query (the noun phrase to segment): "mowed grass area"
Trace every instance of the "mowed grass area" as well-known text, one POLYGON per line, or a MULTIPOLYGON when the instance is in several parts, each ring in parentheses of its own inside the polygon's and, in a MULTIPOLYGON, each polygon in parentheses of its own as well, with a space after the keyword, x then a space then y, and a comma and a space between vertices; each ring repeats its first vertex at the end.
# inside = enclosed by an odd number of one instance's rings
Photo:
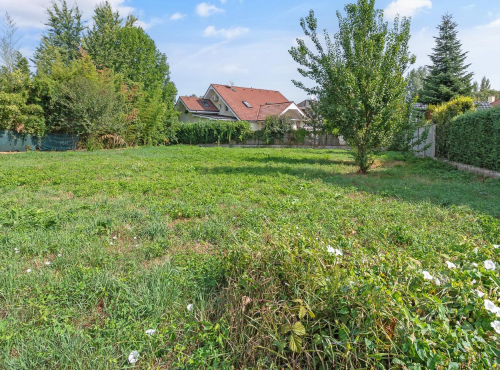
POLYGON ((500 261, 493 244, 500 244, 500 181, 479 178, 430 159, 406 159, 396 152, 378 155, 374 169, 366 176, 358 175, 348 152, 327 150, 210 148, 176 146, 109 151, 58 153, 30 153, 0 156, 0 369, 265 369, 294 368, 298 369, 431 368, 494 368, 497 341, 487 312, 472 290, 478 288, 497 301, 496 272, 482 269, 483 260, 500 261), (423 268, 441 279, 439 286, 421 278, 423 268), (140 354, 138 363, 129 364, 128 355, 136 349, 140 354), (342 257, 327 253, 327 245, 342 251, 342 257), (460 267, 449 271, 444 262, 450 260, 460 267), (156 329, 154 336, 145 335, 147 329, 156 329))

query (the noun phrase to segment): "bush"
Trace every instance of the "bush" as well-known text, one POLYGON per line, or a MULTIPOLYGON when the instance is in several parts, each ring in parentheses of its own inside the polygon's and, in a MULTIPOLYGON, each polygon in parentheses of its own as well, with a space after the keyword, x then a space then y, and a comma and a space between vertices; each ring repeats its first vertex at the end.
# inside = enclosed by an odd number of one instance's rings
POLYGON ((202 144, 229 144, 233 140, 242 141, 245 137, 249 135, 251 131, 249 122, 243 121, 221 121, 201 120, 196 122, 180 122, 173 126, 169 134, 171 142, 176 142, 180 144, 187 144, 191 145, 202 144))
POLYGON ((432 122, 436 124, 436 156, 447 158, 446 155, 449 149, 450 141, 449 132, 455 118, 464 113, 477 110, 471 97, 457 97, 449 102, 438 106, 429 106, 428 109, 432 115, 432 122))
POLYGON ((28 134, 32 134, 42 136, 45 130, 45 120, 43 114, 43 110, 41 106, 33 104, 27 104, 27 99, 22 94, 8 93, 0 91, 0 129, 10 130, 14 130, 19 133, 28 134))
POLYGON ((439 150, 439 155, 450 160, 496 171, 500 171, 500 108, 491 109, 468 113, 460 116, 443 126, 439 132, 442 137, 438 136, 439 150))

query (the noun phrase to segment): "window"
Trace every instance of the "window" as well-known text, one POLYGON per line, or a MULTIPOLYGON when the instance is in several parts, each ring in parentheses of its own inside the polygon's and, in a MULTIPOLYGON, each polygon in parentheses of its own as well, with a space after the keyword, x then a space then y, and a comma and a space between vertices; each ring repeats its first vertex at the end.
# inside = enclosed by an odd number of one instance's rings
POLYGON ((243 104, 248 108, 252 108, 251 104, 247 101, 243 101, 243 104))
POLYGON ((206 108, 210 108, 210 104, 205 100, 201 100, 201 104, 206 108))
POLYGON ((226 104, 225 109, 225 111, 228 112, 229 110, 228 106, 226 104))

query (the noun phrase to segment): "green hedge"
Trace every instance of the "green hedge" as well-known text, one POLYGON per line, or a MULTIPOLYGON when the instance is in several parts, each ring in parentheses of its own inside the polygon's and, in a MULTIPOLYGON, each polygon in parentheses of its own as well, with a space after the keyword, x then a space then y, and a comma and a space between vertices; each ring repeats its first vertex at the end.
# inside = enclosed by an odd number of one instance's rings
POLYGON ((212 144, 216 143, 221 144, 229 144, 233 140, 242 141, 245 137, 251 133, 250 124, 245 121, 218 121, 203 120, 195 122, 178 122, 172 129, 171 137, 171 142, 181 144, 188 144, 192 145, 201 144, 212 144))
POLYGON ((439 129, 438 124, 437 139, 438 155, 449 160, 492 170, 500 171, 500 107, 487 110, 467 113, 459 116, 439 129))

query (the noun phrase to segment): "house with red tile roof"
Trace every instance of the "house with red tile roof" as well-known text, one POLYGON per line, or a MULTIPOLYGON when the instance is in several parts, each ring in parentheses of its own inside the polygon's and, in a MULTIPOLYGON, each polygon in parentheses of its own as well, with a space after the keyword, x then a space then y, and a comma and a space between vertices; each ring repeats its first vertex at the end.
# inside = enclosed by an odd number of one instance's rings
POLYGON ((177 108, 181 113, 179 120, 182 122, 190 122, 203 119, 229 121, 247 121, 251 123, 252 130, 256 131, 263 128, 267 117, 272 115, 289 117, 294 123, 296 129, 304 126, 306 117, 302 110, 293 102, 288 100, 278 91, 215 84, 211 84, 202 98, 181 96, 177 103, 177 108))
POLYGON ((491 103, 490 102, 491 107, 493 107, 500 106, 500 99, 496 100, 491 103))

